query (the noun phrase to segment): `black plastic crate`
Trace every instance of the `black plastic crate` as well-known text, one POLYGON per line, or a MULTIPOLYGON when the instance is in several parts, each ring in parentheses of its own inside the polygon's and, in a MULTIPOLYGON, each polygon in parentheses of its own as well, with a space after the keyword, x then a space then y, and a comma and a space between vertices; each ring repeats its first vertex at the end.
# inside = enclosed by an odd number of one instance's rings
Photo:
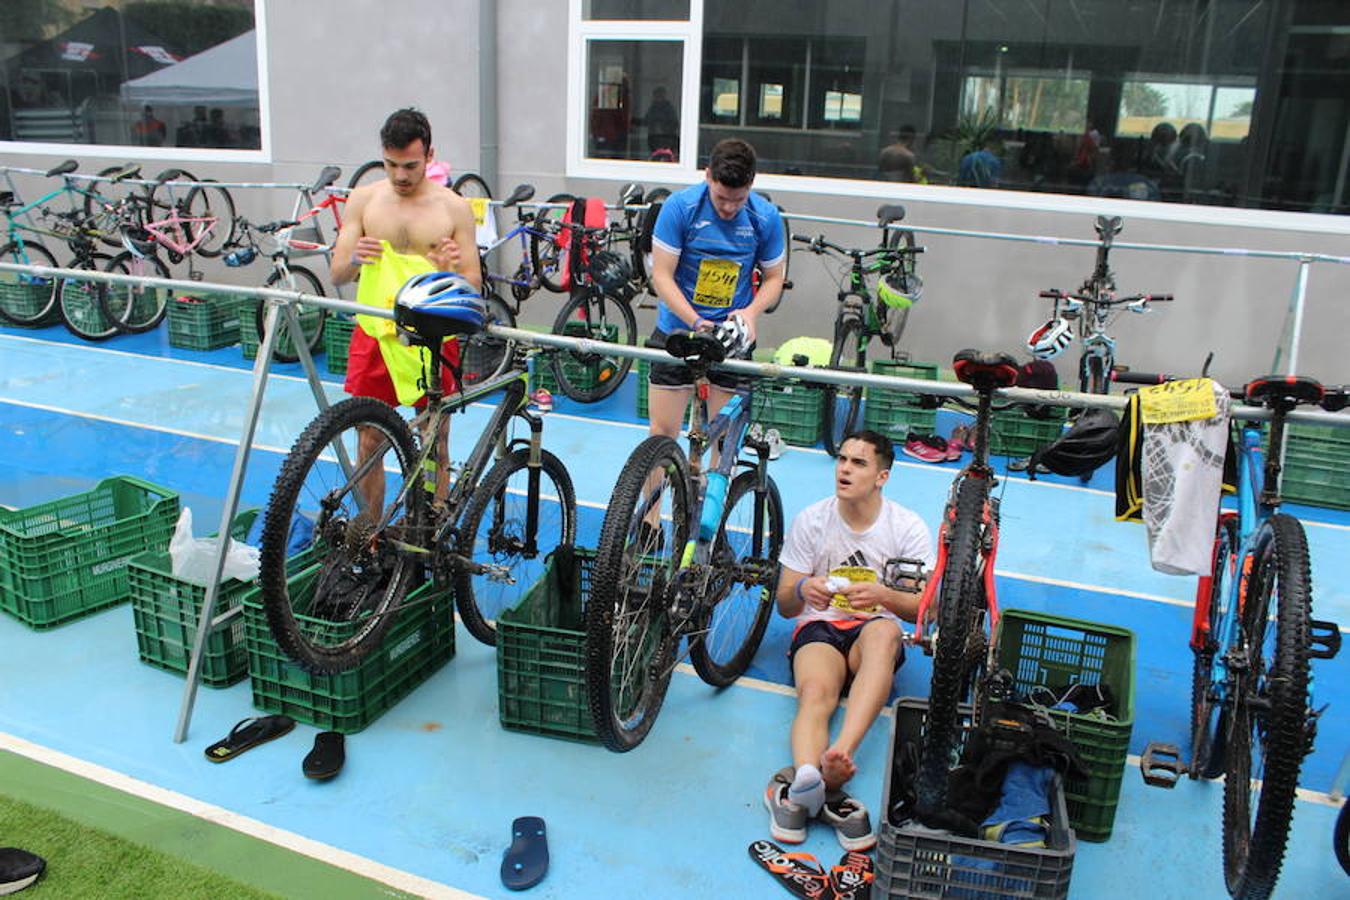
POLYGON ((1028 847, 963 837, 890 821, 897 746, 919 741, 929 703, 919 698, 900 698, 894 708, 878 840, 874 897, 899 898, 1031 898, 1051 900, 1067 898, 1077 842, 1069 821, 1062 781, 1057 775, 1053 781, 1050 800, 1051 820, 1046 847, 1028 847))

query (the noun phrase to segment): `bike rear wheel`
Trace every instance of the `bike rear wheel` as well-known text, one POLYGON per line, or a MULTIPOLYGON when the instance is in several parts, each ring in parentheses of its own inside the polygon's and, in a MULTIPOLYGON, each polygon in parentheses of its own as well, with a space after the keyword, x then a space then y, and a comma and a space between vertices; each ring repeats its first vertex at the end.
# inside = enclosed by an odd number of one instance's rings
POLYGON ((223 186, 194 186, 187 195, 185 206, 187 217, 206 220, 188 223, 187 228, 192 241, 197 242, 195 252, 207 258, 217 257, 233 240, 236 215, 232 197, 223 186))
POLYGON ((982 555, 984 516, 990 488, 989 478, 967 475, 957 484, 954 501, 944 512, 948 556, 938 593, 937 631, 930 687, 930 699, 916 779, 916 800, 920 811, 935 812, 947 809, 948 772, 956 762, 961 726, 959 706, 967 697, 977 663, 978 647, 984 636, 985 602, 982 555))
POLYGON ((474 562, 509 568, 509 583, 498 574, 471 574, 461 569, 455 573, 456 603, 464 626, 478 641, 491 646, 496 644, 496 620, 502 612, 519 604, 523 592, 543 576, 548 558, 558 546, 575 543, 576 507, 574 487, 564 464, 551 452, 541 451, 534 515, 534 531, 530 534, 530 482, 534 471, 529 467, 530 449, 520 447, 496 463, 474 493, 460 529, 464 541, 459 552, 474 562))
POLYGON ((665 201, 671 192, 664 188, 655 188, 644 197, 648 207, 640 217, 637 238, 631 243, 631 262, 633 271, 645 287, 650 290, 652 243, 656 221, 665 201))
POLYGON ((372 160, 364 163, 356 169, 347 184, 348 189, 352 189, 377 182, 386 178, 383 160, 372 160))
POLYGON ((588 702, 599 739, 611 751, 625 752, 639 745, 650 731, 661 708, 673 670, 677 638, 673 631, 669 601, 688 534, 690 502, 687 461, 679 445, 669 437, 653 436, 643 441, 629 458, 619 476, 603 522, 592 571, 590 596, 585 609, 586 635, 586 675, 588 702))
MULTIPOLYGON (((287 265, 287 274, 284 278, 281 272, 274 270, 265 283, 268 288, 296 291, 316 296, 326 296, 323 284, 315 273, 301 266, 287 265)), ((322 345, 324 327, 328 313, 327 308, 312 306, 296 306, 297 313, 306 345, 312 356, 322 345)), ((283 328, 273 349, 273 359, 280 362, 298 362, 299 354, 289 328, 283 328)), ((265 326, 268 309, 266 302, 255 302, 255 329, 261 346, 266 334, 265 326)), ((278 321, 283 321, 284 312, 279 312, 278 321)))
MULTIPOLYGON (((587 338, 606 343, 636 344, 637 332, 635 316, 630 304, 591 287, 578 289, 557 316, 552 330, 553 334, 587 338)), ((605 354, 601 352, 560 350, 552 355, 552 369, 560 390, 570 398, 586 403, 596 402, 610 395, 620 387, 633 362, 631 357, 605 354)))
MULTIPOLYGON (((561 207, 555 208, 539 208, 536 216, 537 230, 545 236, 532 236, 530 243, 531 262, 542 286, 552 293, 563 293, 566 289, 562 284, 564 248, 556 226, 561 222, 567 210, 561 207)), ((560 193, 549 197, 545 204, 571 204, 576 198, 572 194, 560 193)))
POLYGON ((356 666, 379 645, 408 593, 424 577, 419 555, 397 549, 395 540, 414 542, 422 531, 423 505, 418 492, 388 514, 390 521, 381 528, 382 508, 362 513, 358 477, 348 477, 339 461, 338 447, 354 467, 358 462, 358 431, 368 429, 380 445, 357 475, 372 473, 383 483, 386 471, 394 471, 398 483, 383 485, 386 500, 415 474, 416 446, 410 429, 394 408, 372 398, 351 398, 329 407, 308 425, 285 458, 267 506, 261 546, 260 587, 268 624, 280 648, 311 672, 336 673, 356 666), (297 560, 289 554, 291 528, 298 515, 313 522, 315 553, 297 560))
POLYGON ((1206 628, 1199 647, 1191 646, 1194 652, 1191 709, 1191 777, 1217 778, 1225 769, 1224 742, 1217 739, 1222 733, 1224 723, 1223 706, 1217 702, 1213 682, 1213 666, 1219 642, 1220 626, 1227 616, 1226 605, 1232 595, 1231 587, 1235 576, 1240 541, 1236 516, 1221 513, 1216 529, 1215 545, 1207 598, 1208 610, 1206 628))
MULTIPOLYGON (((837 455, 843 440, 860 426, 863 387, 854 385, 840 385, 826 384, 823 390, 823 425, 825 448, 830 455, 837 455)), ((861 320, 850 315, 842 319, 837 325, 830 360, 830 369, 854 372, 865 372, 867 345, 864 341, 861 320)))
MULTIPOLYGON (((23 326, 34 326, 49 318, 58 301, 59 286, 56 280, 48 276, 31 275, 10 271, 0 271, 0 320, 23 326)), ((41 244, 26 241, 21 245, 17 242, 9 242, 0 249, 0 261, 10 264, 56 267, 56 259, 41 244)))
MULTIPOLYGON (((514 356, 514 341, 497 337, 484 331, 467 338, 461 338, 461 377, 465 386, 471 386, 488 380, 505 372, 511 364, 514 356)), ((508 304, 494 292, 486 291, 483 296, 487 313, 487 324, 514 328, 516 324, 515 316, 508 304)))
POLYGON ((1259 530, 1251 552, 1252 565, 1238 648, 1244 655, 1245 667, 1236 667, 1230 679, 1231 701, 1224 795, 1224 868, 1229 895, 1244 900, 1268 897, 1276 884, 1284 855, 1302 760, 1310 748, 1309 671, 1308 643, 1311 611, 1311 586, 1306 538, 1298 519, 1277 513, 1259 530))
POLYGON ((730 485, 712 555, 712 563, 721 570, 715 577, 715 602, 709 604, 707 614, 689 645, 690 659, 700 678, 713 687, 727 687, 743 674, 759 648, 773 609, 776 575, 765 580, 748 582, 734 579, 735 568, 748 559, 764 560, 775 565, 782 547, 784 532, 784 514, 779 490, 769 477, 762 492, 756 490, 758 478, 756 471, 743 471, 730 485))
MULTIPOLYGON (((109 283, 96 292, 95 298, 101 309, 103 318, 114 327, 114 333, 121 332, 131 334, 148 332, 156 328, 166 316, 171 289, 144 284, 109 283)), ((167 279, 171 277, 168 269, 158 257, 141 257, 129 252, 124 252, 112 258, 105 266, 105 271, 138 276, 167 279)), ((63 299, 63 313, 69 314, 69 301, 63 299)))

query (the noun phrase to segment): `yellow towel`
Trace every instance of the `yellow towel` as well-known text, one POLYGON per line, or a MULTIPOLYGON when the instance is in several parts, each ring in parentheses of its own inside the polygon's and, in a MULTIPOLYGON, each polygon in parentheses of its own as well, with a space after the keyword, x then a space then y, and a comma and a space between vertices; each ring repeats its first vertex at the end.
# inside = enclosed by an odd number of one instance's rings
MULTIPOLYGON (((408 346, 400 342, 393 320, 378 317, 357 315, 356 321, 365 333, 376 339, 400 404, 412 406, 424 396, 423 374, 430 363, 430 355, 426 348, 408 346)), ((377 262, 362 266, 357 291, 357 302, 383 309, 392 309, 398 289, 412 276, 437 270, 432 263, 421 255, 397 253, 387 241, 381 240, 382 256, 377 262)))

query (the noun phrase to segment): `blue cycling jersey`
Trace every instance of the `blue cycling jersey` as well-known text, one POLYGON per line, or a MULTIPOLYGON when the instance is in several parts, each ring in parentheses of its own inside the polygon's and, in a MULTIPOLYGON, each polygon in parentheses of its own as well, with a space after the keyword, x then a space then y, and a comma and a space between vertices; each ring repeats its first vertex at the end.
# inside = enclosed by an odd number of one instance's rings
MULTIPOLYGON (((720 321, 733 311, 747 307, 751 302, 751 273, 756 263, 766 269, 782 263, 786 252, 781 215, 773 204, 752 192, 745 206, 729 221, 718 215, 709 195, 708 183, 704 181, 673 194, 664 202, 653 233, 653 245, 679 257, 675 275, 676 285, 700 316, 711 321, 720 321)), ((663 302, 659 310, 657 328, 668 333, 689 328, 663 302)))

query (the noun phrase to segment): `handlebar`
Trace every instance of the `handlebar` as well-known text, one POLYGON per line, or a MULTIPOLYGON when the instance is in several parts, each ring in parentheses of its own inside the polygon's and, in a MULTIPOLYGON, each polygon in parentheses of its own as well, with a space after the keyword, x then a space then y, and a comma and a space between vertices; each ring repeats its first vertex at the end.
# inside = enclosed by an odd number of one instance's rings
POLYGON ((877 247, 869 249, 851 248, 845 248, 828 240, 822 235, 813 236, 798 234, 790 236, 794 242, 807 244, 810 251, 817 254, 822 254, 828 251, 853 258, 861 259, 873 256, 891 254, 915 254, 924 252, 924 248, 920 246, 899 247, 877 247))
POLYGON ((1056 289, 1039 291, 1039 298, 1058 300, 1073 300, 1105 306, 1113 306, 1130 305, 1138 307, 1137 311, 1142 312, 1148 303, 1161 302, 1172 302, 1175 297, 1171 294, 1138 294, 1119 297, 1112 297, 1063 291, 1056 289))

